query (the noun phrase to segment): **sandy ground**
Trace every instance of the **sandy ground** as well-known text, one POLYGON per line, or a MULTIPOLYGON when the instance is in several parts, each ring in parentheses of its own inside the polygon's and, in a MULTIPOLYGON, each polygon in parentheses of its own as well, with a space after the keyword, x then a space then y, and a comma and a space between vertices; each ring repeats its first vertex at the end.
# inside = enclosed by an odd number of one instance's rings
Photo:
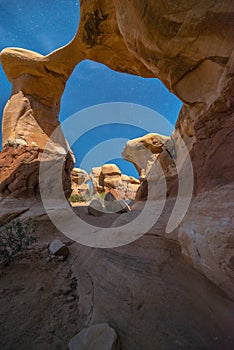
MULTIPOLYGON (((33 247, 26 251, 19 253, 8 267, 0 267, 0 350, 43 350, 50 349, 61 350, 66 349, 69 341, 82 327, 79 321, 79 312, 78 308, 79 296, 76 277, 72 274, 72 261, 75 257, 70 256, 68 260, 62 262, 56 258, 51 258, 48 248, 50 243, 55 239, 60 239, 69 246, 74 243, 63 235, 51 224, 46 215, 42 215, 37 222, 37 240, 33 247)), ((109 227, 120 214, 109 214, 99 217, 95 217, 88 214, 87 209, 87 203, 75 203, 74 209, 79 216, 85 221, 93 225, 103 227, 109 227)))
MULTIPOLYGON (((86 247, 73 242, 59 232, 51 223, 46 215, 38 212, 36 242, 32 248, 17 255, 11 265, 0 269, 0 350, 66 350, 70 339, 88 324, 107 322, 115 328, 120 335, 123 350, 232 350, 233 340, 230 329, 233 304, 215 286, 188 264, 181 255, 179 246, 176 242, 159 237, 157 232, 162 226, 160 220, 154 234, 148 234, 132 244, 116 249, 98 249, 86 247), (70 254, 65 261, 50 257, 48 246, 56 238, 62 240, 69 248, 70 254)), ((85 202, 74 206, 74 211, 84 220, 98 227, 109 227, 117 220, 124 220, 124 214, 106 214, 99 217, 89 216, 85 202)))

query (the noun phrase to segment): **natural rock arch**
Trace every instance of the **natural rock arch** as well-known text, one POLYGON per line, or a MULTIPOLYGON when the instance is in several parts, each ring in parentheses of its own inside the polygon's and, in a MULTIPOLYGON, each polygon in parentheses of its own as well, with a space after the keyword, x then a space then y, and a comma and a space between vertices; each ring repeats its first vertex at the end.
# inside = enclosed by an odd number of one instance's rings
MULTIPOLYGON (((32 176, 37 172, 43 146, 57 126, 60 101, 67 80, 75 66, 83 59, 91 59, 105 64, 115 70, 145 77, 157 77, 184 102, 175 129, 180 132, 190 151, 195 174, 195 198, 191 205, 190 212, 176 233, 184 254, 192 263, 199 270, 231 296, 233 295, 233 284, 231 278, 233 266, 233 258, 231 254, 232 238, 232 209, 226 203, 233 191, 233 176, 234 158, 231 152, 234 143, 233 128, 234 124, 233 109, 233 16, 234 8, 233 1, 206 0, 201 2, 177 0, 173 2, 132 0, 128 1, 120 0, 81 0, 81 18, 78 32, 72 41, 64 47, 44 56, 21 49, 4 49, 1 54, 1 62, 4 70, 13 87, 11 98, 5 109, 3 119, 3 151, 1 155, 1 193, 19 196, 28 192, 28 182, 35 192, 37 178, 32 176), (29 169, 34 163, 33 172, 29 173, 30 180, 23 178, 17 185, 17 174, 22 173, 22 167, 29 169), (6 168, 3 163, 8 159, 11 165, 6 168), (28 130, 28 125, 32 125, 32 129, 28 130), (21 156, 27 153, 27 158, 21 156), (204 214, 208 210, 209 216, 204 214)), ((59 143, 64 150, 69 151, 62 134, 59 143)), ((68 174, 72 166, 72 160, 68 160, 64 173, 68 174)), ((51 145, 56 155, 58 150, 57 145, 51 145)), ((66 175, 65 183, 69 189, 69 182, 66 175)))

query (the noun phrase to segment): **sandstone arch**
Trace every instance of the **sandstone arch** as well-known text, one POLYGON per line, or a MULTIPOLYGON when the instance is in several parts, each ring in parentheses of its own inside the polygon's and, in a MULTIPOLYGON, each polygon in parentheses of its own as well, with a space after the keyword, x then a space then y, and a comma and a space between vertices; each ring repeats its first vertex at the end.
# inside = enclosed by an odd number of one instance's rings
MULTIPOLYGON (((24 50, 6 49, 1 54, 1 60, 4 70, 13 84, 13 95, 10 102, 14 107, 14 99, 19 98, 19 102, 24 102, 26 106, 21 108, 16 114, 11 114, 10 105, 4 115, 3 134, 5 142, 10 141, 1 154, 1 183, 7 184, 15 168, 4 170, 3 158, 12 157, 11 144, 20 146, 20 150, 24 153, 29 150, 28 145, 21 145, 18 140, 30 141, 22 128, 17 126, 23 120, 27 121, 28 115, 23 112, 30 110, 30 118, 36 121, 38 105, 43 106, 42 130, 46 129, 46 116, 48 106, 53 112, 51 117, 52 130, 57 123, 58 106, 67 79, 78 62, 86 58, 101 62, 116 70, 146 77, 157 77, 184 102, 175 128, 174 139, 176 143, 176 132, 180 132, 190 151, 195 174, 195 193, 188 214, 174 234, 180 245, 176 249, 176 254, 181 258, 179 248, 191 264, 225 292, 229 297, 233 299, 233 195, 234 191, 233 180, 234 159, 233 154, 234 137, 233 94, 233 71, 234 67, 233 42, 233 20, 234 6, 233 1, 206 0, 201 2, 181 0, 170 1, 112 0, 81 0, 81 22, 75 38, 66 46, 45 57, 24 50), (53 91, 48 103, 42 88, 51 81, 59 81, 59 90, 53 91), (7 122, 8 118, 13 118, 16 132, 13 136, 7 137, 7 122)), ((91 271, 95 285, 102 289, 95 273, 95 262, 102 259, 103 263, 102 269, 105 270, 105 261, 110 263, 114 257, 119 263, 120 267, 116 275, 123 269, 121 249, 110 252, 96 251, 90 258, 90 249, 82 254, 90 259, 83 264, 83 269, 91 271)), ((97 299, 95 318, 100 322, 102 315, 101 301, 97 299)), ((173 242, 158 238, 165 247, 161 250, 175 252, 171 246, 173 242)), ((136 241, 131 254, 139 256, 140 247, 136 241)), ((162 234, 162 227, 151 231, 151 236, 162 234)), ((104 317, 112 319, 114 312, 107 309, 104 317)), ((36 135, 32 142, 44 144, 36 135)), ((151 246, 155 248, 150 254, 154 256, 157 246, 154 241, 151 246)), ((177 274, 183 266, 187 266, 182 258, 177 274)), ((129 262, 128 250, 125 246, 126 261, 129 262)), ((186 350, 192 342, 181 345, 186 350)), ((61 135, 61 143, 66 150, 65 143, 61 135)), ((164 258, 159 269, 164 270, 164 258)), ((121 316, 118 324, 125 324, 121 316)), ((128 294, 134 299, 134 290, 128 294)), ((161 277, 160 271, 153 271, 161 277)), ((139 296, 139 310, 142 304, 139 296)), ((142 238, 143 242, 148 242, 147 238, 142 238)), ((141 259, 145 258, 141 249, 141 259)), ((182 296, 186 288, 183 284, 182 296)), ((126 343, 133 345, 128 338, 126 343)), ((206 291, 212 287, 203 287, 206 291)), ((132 335, 137 336, 133 330, 132 335)), ((19 163, 14 163, 17 168, 19 163)), ((128 276, 132 275, 128 270, 128 276)))

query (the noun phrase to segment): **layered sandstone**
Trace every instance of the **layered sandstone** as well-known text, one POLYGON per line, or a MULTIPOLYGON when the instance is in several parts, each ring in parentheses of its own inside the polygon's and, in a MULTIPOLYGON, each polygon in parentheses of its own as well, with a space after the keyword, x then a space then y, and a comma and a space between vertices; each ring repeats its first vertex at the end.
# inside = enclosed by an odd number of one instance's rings
POLYGON ((66 81, 71 71, 70 67, 65 70, 57 63, 57 69, 47 62, 45 58, 41 55, 27 50, 19 49, 4 49, 1 54, 1 62, 6 74, 12 85, 12 94, 4 109, 2 125, 2 142, 3 150, 0 155, 1 168, 0 177, 1 188, 0 193, 4 195, 10 195, 16 197, 39 195, 39 167, 45 145, 47 148, 47 161, 52 163, 62 159, 65 167, 63 173, 63 183, 66 196, 69 196, 71 187, 70 172, 73 166, 73 156, 60 128, 60 124, 58 118, 60 107, 60 102, 65 86, 66 81))
POLYGON ((137 191, 139 187, 140 181, 132 176, 129 176, 121 173, 121 171, 116 164, 106 164, 101 167, 96 167, 91 169, 90 177, 92 181, 94 194, 97 193, 101 193, 105 192, 106 193, 112 190, 114 190, 116 194, 117 198, 127 200, 134 199, 137 191))
POLYGON ((228 130, 232 118, 227 125, 224 110, 231 117, 232 94, 230 90, 232 85, 232 77, 233 24, 232 20, 233 2, 229 0, 223 4, 216 0, 211 0, 198 4, 178 0, 172 4, 159 1, 144 2, 132 0, 125 5, 125 1, 82 0, 81 5, 81 19, 77 34, 68 45, 46 56, 22 49, 5 49, 1 54, 1 61, 6 74, 13 85, 12 96, 5 110, 3 124, 3 145, 9 141, 24 144, 35 144, 42 147, 47 138, 58 124, 57 118, 61 96, 66 82, 76 64, 86 58, 101 62, 116 70, 148 77, 156 76, 185 103, 176 127, 189 142, 195 165, 196 191, 202 190, 204 178, 206 178, 206 186, 215 185, 231 180, 230 175, 233 164, 220 157, 220 168, 225 168, 226 175, 215 167, 211 177, 209 170, 214 161, 212 155, 208 153, 205 169, 200 163, 202 149, 207 149, 206 140, 211 138, 210 131, 216 144, 221 142, 220 138, 233 142, 232 136, 228 130), (207 120, 211 121, 211 115, 215 115, 211 125, 207 127, 207 120), (217 124, 222 125, 221 130, 217 129, 217 124), (196 145, 192 146, 196 139, 196 145))
POLYGON ((71 177, 72 185, 71 183, 72 195, 74 195, 89 196, 91 191, 90 185, 89 184, 90 178, 86 171, 83 169, 77 168, 73 168, 71 172, 71 177))
MULTIPOLYGON (((23 147, 42 148, 47 138, 58 124, 57 118, 59 102, 67 79, 78 62, 86 58, 100 62, 117 71, 135 74, 145 77, 158 77, 171 92, 175 94, 184 102, 172 138, 176 148, 179 148, 181 136, 189 150, 194 172, 194 186, 193 197, 187 214, 171 236, 165 235, 165 217, 140 240, 115 250, 102 250, 78 247, 79 262, 75 272, 80 282, 80 314, 86 324, 107 322, 119 331, 123 349, 179 348, 184 349, 211 348, 232 349, 230 303, 225 295, 233 298, 233 172, 234 165, 233 148, 234 143, 233 88, 233 39, 234 31, 233 20, 234 6, 233 1, 208 0, 200 2, 181 0, 170 1, 112 0, 82 0, 79 30, 71 43, 45 57, 24 50, 6 49, 1 54, 2 65, 13 86, 12 97, 4 113, 3 132, 4 143, 21 151, 23 147), (223 290, 224 295, 210 281, 223 290), (29 130, 29 125, 33 125, 33 130, 29 130), (179 242, 173 243, 170 237, 179 242)), ((13 175, 23 162, 14 160, 8 168, 12 168, 4 181, 12 182, 13 175)), ((1 155, 11 157, 14 148, 5 148, 1 155)), ((33 153, 29 167, 39 155, 33 153)), ((61 135, 58 144, 64 148, 64 140, 61 135)), ((178 162, 183 162, 183 153, 178 153, 178 162)), ((23 150, 28 158, 28 148, 23 150)))

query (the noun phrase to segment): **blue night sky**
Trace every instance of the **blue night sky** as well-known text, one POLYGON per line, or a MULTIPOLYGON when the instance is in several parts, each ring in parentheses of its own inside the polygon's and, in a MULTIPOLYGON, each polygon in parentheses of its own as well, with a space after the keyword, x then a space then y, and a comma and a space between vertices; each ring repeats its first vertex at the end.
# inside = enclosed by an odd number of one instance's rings
MULTIPOLYGON (((103 65, 92 61, 83 61, 75 69, 67 84, 61 105, 60 121, 63 121, 71 115, 86 108, 99 104, 114 102, 128 102, 148 107, 159 113, 174 125, 182 103, 165 88, 158 79, 148 79, 115 72, 103 65)), ((19 47, 33 50, 45 55, 69 42, 75 34, 77 29, 79 16, 79 2, 74 0, 55 0, 51 1, 39 0, 0 0, 0 11, 1 15, 0 28, 0 50, 6 47, 19 47)), ((122 172, 130 175, 137 176, 137 172, 132 164, 120 159, 123 142, 107 142, 116 138, 130 139, 141 136, 148 132, 160 132, 157 127, 157 121, 146 131, 143 126, 132 126, 125 123, 119 124, 115 117, 113 123, 94 127, 81 136, 72 147, 77 161, 76 165, 85 164, 89 173, 91 166, 98 166, 98 159, 105 159, 104 162, 115 162, 121 168, 122 172), (96 156, 94 146, 106 141, 105 145, 108 150, 106 157, 100 158, 96 156), (89 152, 91 158, 87 161, 82 161, 89 152)), ((0 65, 0 115, 11 93, 11 87, 0 65)), ((93 119, 99 118, 98 114, 94 114, 93 119)), ((98 147, 104 152, 103 148, 98 147)))

